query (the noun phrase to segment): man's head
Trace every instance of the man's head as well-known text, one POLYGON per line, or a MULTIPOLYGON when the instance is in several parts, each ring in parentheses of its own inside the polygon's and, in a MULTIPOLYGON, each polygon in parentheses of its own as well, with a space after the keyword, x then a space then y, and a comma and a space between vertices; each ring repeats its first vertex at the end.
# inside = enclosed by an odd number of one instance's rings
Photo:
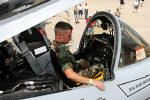
POLYGON ((72 31, 73 29, 71 25, 65 22, 58 22, 55 26, 55 30, 54 28, 55 34, 55 40, 58 42, 67 44, 72 38, 71 35, 72 35, 72 31))

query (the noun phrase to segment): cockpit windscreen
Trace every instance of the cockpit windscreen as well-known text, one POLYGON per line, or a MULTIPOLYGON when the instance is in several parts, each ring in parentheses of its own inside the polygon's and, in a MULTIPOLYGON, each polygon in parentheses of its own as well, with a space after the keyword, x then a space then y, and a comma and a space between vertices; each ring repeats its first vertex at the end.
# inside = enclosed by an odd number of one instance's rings
POLYGON ((18 13, 20 13, 24 11, 32 8, 39 5, 49 1, 51 0, 0 0, 0 20, 2 20, 6 18, 10 17, 18 13))

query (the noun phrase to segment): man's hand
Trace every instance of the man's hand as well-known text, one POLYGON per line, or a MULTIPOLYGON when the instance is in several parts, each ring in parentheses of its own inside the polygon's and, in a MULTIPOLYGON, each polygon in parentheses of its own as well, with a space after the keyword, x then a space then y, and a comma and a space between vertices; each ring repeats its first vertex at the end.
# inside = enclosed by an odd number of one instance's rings
MULTIPOLYGON (((69 69, 64 70, 64 72, 67 78, 79 83, 88 84, 89 84, 90 78, 86 77, 83 76, 75 72, 74 72, 72 68, 67 68, 69 69)), ((92 85, 96 86, 100 89, 105 90, 105 87, 103 83, 99 80, 97 80, 93 79, 92 84, 92 85)))
POLYGON ((96 86, 101 89, 104 90, 105 90, 105 86, 104 85, 101 81, 93 79, 92 85, 96 86))

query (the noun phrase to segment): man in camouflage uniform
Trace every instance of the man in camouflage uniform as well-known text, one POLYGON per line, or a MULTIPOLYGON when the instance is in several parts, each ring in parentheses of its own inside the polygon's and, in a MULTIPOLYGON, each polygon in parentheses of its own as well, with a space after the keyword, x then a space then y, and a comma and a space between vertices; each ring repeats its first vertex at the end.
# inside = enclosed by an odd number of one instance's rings
MULTIPOLYGON (((80 62, 84 61, 83 60, 77 61, 75 61, 75 59, 71 52, 70 53, 69 48, 66 44, 70 43, 68 42, 72 39, 71 35, 72 37, 72 31, 73 29, 71 25, 67 23, 63 22, 58 22, 55 26, 55 30, 54 28, 55 34, 55 40, 53 42, 52 48, 56 53, 57 60, 59 64, 60 64, 62 68, 62 72, 64 72, 64 74, 65 74, 67 78, 79 83, 88 84, 96 86, 101 89, 105 89, 104 85, 101 81, 89 78, 82 75, 82 72, 81 74, 77 73, 75 69, 80 62), (78 63, 78 64, 74 64, 77 63, 78 63)), ((81 65, 82 67, 87 66, 86 63, 83 62, 81 65)))

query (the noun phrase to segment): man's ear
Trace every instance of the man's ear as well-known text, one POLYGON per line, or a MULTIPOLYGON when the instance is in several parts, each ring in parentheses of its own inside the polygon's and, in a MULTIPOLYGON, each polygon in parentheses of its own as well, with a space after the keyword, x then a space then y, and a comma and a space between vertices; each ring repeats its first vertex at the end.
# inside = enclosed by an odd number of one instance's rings
POLYGON ((69 33, 73 31, 68 29, 66 32, 67 33, 69 33))

